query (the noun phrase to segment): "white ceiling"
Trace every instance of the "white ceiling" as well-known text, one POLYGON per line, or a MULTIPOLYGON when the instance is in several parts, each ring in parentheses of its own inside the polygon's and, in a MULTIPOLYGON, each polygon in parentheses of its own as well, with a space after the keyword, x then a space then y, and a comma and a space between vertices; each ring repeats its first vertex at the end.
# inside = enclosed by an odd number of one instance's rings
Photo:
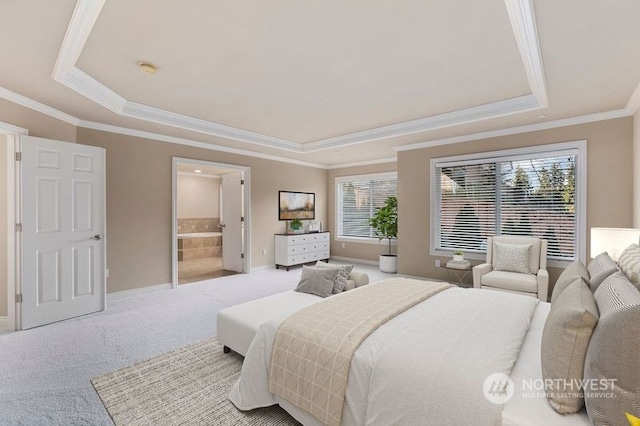
POLYGON ((3 58, 0 97, 41 109, 53 108, 55 114, 77 125, 144 135, 149 132, 178 143, 197 143, 222 149, 327 166, 377 161, 395 157, 395 150, 420 143, 532 125, 548 125, 581 116, 609 117, 630 115, 640 102, 640 24, 640 3, 636 0, 565 0, 561 2, 538 0, 450 0, 412 1, 330 0, 311 2, 249 0, 244 2, 121 0, 5 0, 0 3, 0 16, 10 17, 0 29, 0 52, 3 58), (146 75, 136 68, 137 61, 150 61, 158 66, 156 75, 146 75))

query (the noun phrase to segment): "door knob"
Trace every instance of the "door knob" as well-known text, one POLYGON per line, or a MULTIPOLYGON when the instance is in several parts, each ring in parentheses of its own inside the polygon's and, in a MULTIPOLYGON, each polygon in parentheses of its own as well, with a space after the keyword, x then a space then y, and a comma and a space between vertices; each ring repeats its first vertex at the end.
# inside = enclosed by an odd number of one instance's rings
POLYGON ((89 238, 92 240, 100 241, 102 238, 102 236, 98 234, 95 235, 89 238))
POLYGON ((226 225, 224 224, 220 224, 219 227, 222 228, 226 227, 226 225))

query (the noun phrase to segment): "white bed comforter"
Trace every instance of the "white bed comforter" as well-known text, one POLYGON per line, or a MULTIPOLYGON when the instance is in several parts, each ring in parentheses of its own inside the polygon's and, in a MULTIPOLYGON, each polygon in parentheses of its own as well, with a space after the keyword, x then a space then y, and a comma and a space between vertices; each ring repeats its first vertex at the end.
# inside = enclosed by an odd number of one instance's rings
MULTIPOLYGON (((538 301, 534 298, 484 290, 452 288, 434 296, 389 321, 369 336, 356 351, 350 369, 342 423, 346 425, 375 425, 408 424, 433 425, 454 424, 499 425, 501 421, 501 406, 490 403, 483 397, 483 383, 490 374, 499 372, 509 374, 517 359, 538 301)), ((230 399, 240 410, 248 410, 278 403, 305 425, 321 424, 314 417, 270 393, 268 389, 268 369, 274 336, 282 316, 261 326, 247 353, 240 378, 232 388, 230 399)))

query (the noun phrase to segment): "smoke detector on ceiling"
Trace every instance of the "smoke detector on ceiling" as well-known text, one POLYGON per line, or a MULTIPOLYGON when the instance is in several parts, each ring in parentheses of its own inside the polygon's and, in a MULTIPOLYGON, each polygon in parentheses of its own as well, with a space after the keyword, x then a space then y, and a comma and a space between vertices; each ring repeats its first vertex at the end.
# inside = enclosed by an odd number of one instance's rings
POLYGON ((154 74, 157 72, 157 68, 154 64, 147 62, 142 61, 137 63, 138 68, 145 73, 150 74, 154 74))

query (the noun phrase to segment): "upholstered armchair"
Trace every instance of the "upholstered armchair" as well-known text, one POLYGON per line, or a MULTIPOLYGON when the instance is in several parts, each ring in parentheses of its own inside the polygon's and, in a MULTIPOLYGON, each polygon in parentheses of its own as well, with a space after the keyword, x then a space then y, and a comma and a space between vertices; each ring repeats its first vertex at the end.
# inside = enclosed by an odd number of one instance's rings
POLYGON ((487 238, 486 263, 478 265, 473 268, 473 283, 475 288, 483 288, 504 291, 537 297, 541 301, 547 301, 549 280, 547 268, 547 240, 531 237, 509 236, 496 236, 487 238))

